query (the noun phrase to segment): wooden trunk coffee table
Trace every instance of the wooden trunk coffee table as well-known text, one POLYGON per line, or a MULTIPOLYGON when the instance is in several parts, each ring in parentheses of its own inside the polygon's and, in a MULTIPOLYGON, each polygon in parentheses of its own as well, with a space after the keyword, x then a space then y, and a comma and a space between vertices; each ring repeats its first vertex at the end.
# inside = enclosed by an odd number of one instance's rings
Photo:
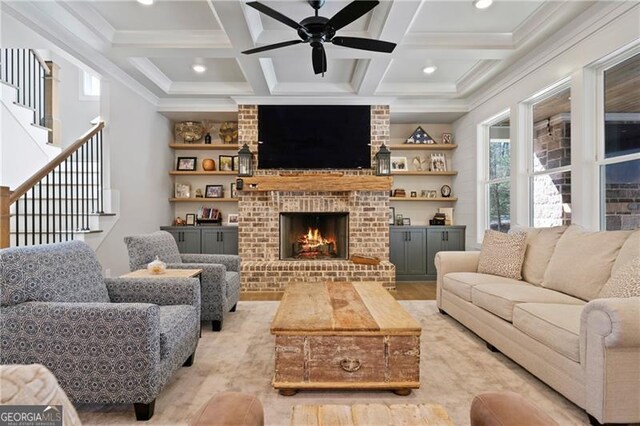
POLYGON ((328 282, 324 283, 294 283, 287 287, 271 326, 271 333, 276 336, 275 351, 275 372, 272 385, 283 395, 292 395, 301 389, 389 389, 401 395, 408 395, 413 388, 419 388, 420 364, 420 339, 421 327, 379 283, 361 282, 328 282))
POLYGON ((441 405, 433 404, 422 404, 418 405, 408 404, 396 404, 392 405, 378 404, 356 404, 354 405, 297 405, 292 409, 291 426, 334 425, 368 426, 372 425, 383 426, 399 425, 426 426, 450 426, 454 425, 447 412, 441 405))

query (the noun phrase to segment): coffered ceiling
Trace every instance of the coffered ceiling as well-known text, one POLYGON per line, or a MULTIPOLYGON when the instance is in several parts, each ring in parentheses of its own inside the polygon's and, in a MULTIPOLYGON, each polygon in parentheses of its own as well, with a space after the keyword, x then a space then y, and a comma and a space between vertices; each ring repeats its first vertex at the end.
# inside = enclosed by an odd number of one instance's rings
MULTIPOLYGON (((302 44, 252 55, 243 55, 241 51, 273 43, 299 39, 294 30, 260 13, 238 0, 158 1, 148 7, 135 1, 52 1, 39 3, 24 1, 4 3, 14 12, 67 32, 66 37, 75 37, 88 53, 99 55, 157 98, 160 105, 199 103, 206 100, 232 103, 258 99, 294 99, 311 102, 327 97, 350 99, 406 100, 409 105, 419 105, 421 101, 439 102, 441 113, 462 114, 456 106, 514 62, 593 4, 587 1, 495 0, 492 6, 484 10, 476 9, 471 1, 384 0, 369 13, 339 31, 339 35, 381 39, 399 44, 391 55, 326 44, 328 71, 324 76, 313 74, 310 45, 302 44), (205 65, 207 70, 200 75, 191 69, 194 63, 205 65), (421 71, 427 65, 437 66, 437 71, 429 75, 421 71)), ((262 0, 265 4, 298 21, 313 14, 313 9, 303 0, 262 0)), ((350 2, 341 0, 327 0, 319 15, 331 17, 350 2)))

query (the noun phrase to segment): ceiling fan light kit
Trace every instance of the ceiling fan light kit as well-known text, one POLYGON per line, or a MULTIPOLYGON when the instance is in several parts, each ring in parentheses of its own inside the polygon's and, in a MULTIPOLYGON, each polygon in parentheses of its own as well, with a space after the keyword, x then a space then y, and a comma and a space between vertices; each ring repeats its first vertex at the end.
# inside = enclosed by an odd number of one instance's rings
POLYGON ((365 38, 336 36, 337 31, 355 21, 370 11, 378 5, 380 1, 355 0, 341 10, 330 19, 319 15, 318 11, 324 4, 326 0, 307 0, 311 7, 315 10, 315 14, 304 19, 299 23, 271 8, 257 1, 248 2, 247 5, 272 18, 296 30, 300 39, 287 41, 247 50, 241 53, 246 54, 252 54, 308 42, 312 48, 312 62, 314 73, 323 75, 327 70, 327 62, 324 43, 331 43, 335 45, 351 48, 387 53, 391 53, 396 47, 395 43, 365 38))

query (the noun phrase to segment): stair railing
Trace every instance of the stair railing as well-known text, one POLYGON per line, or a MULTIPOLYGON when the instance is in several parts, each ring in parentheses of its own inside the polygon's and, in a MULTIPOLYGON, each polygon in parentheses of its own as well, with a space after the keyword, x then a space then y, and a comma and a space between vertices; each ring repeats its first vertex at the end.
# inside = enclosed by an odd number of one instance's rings
POLYGON ((11 192, 5 187, 0 188, 0 247, 51 243, 72 240, 76 234, 90 232, 90 216, 104 214, 103 159, 102 129, 106 125, 101 121, 21 185, 11 192))
POLYGON ((46 79, 51 73, 50 68, 35 50, 31 49, 22 49, 6 48, 0 50, 0 79, 16 87, 18 91, 17 102, 34 110, 34 123, 41 126, 46 127, 46 79))

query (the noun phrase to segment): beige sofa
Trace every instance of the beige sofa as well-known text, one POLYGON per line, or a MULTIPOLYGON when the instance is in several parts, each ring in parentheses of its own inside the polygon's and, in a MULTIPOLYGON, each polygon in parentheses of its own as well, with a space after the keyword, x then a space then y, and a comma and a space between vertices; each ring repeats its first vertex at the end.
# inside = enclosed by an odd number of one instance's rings
POLYGON ((577 226, 527 230, 527 247, 522 271, 523 281, 477 273, 480 252, 440 252, 436 255, 437 279, 437 302, 441 312, 450 315, 486 341, 491 350, 497 349, 586 411, 592 422, 609 423, 640 422, 640 298, 599 298, 599 293, 611 275, 640 254, 640 231, 586 233, 577 226))

